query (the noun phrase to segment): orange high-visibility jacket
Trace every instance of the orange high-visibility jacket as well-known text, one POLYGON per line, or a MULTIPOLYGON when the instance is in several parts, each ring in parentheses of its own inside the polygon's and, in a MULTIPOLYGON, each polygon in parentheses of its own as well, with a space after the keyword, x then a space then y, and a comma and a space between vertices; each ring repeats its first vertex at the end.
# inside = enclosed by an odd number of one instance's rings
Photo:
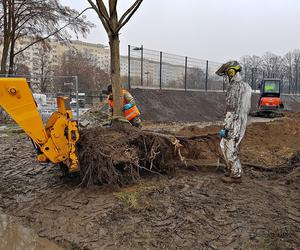
MULTIPOLYGON (((124 115, 127 120, 130 121, 136 117, 140 115, 140 113, 136 105, 135 105, 129 109, 124 111, 124 115)), ((127 98, 124 98, 125 93, 128 93, 126 92, 128 91, 123 89, 122 91, 123 99, 123 103, 124 105, 128 103, 130 103, 125 99, 127 98)), ((109 96, 108 98, 108 102, 110 106, 113 110, 114 107, 114 104, 112 99, 109 99, 109 96)))

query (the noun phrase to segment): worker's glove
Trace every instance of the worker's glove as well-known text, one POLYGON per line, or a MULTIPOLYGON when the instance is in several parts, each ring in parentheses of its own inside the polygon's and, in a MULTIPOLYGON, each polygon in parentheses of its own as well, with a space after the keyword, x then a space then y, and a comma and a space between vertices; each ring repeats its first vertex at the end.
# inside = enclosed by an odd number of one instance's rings
POLYGON ((224 128, 220 130, 219 134, 221 138, 228 138, 228 136, 229 130, 225 128, 224 128))
POLYGON ((133 107, 134 106, 130 103, 124 105, 124 110, 127 110, 133 107))

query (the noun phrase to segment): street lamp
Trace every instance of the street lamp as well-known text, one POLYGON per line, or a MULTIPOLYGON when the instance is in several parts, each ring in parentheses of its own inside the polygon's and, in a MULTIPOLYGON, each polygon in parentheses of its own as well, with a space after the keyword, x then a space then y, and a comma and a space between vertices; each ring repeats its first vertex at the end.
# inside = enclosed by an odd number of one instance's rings
POLYGON ((138 51, 140 50, 141 52, 141 86, 143 86, 143 45, 140 46, 142 47, 134 47, 133 50, 138 51))
POLYGON ((146 74, 144 75, 147 75, 147 88, 149 85, 149 76, 150 72, 148 71, 144 73, 146 74))
POLYGON ((143 50, 143 45, 140 47, 135 47, 132 49, 136 51, 143 50))

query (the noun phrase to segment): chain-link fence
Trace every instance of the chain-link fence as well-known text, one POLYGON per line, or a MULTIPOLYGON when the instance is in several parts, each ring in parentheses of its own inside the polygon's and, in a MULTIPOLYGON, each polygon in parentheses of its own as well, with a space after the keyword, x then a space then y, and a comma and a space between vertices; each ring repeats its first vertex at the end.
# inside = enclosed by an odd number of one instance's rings
MULTIPOLYGON (((224 80, 215 73, 222 63, 199 59, 172 54, 144 48, 143 46, 134 46, 128 45, 128 57, 123 57, 122 66, 122 75, 127 77, 127 83, 123 85, 129 88, 146 88, 163 89, 209 91, 226 91, 225 87, 224 80)), ((298 94, 300 90, 298 79, 292 79, 292 77, 288 77, 280 72, 269 72, 261 68, 252 68, 242 64, 243 68, 241 75, 244 81, 251 85, 253 91, 259 91, 259 87, 263 79, 270 78, 282 79, 281 92, 287 94, 298 94)))
POLYGON ((215 74, 215 71, 222 65, 220 63, 172 54, 148 49, 145 49, 143 46, 139 47, 128 45, 128 85, 132 88, 139 87, 150 88, 167 89, 186 90, 219 91, 217 90, 223 91, 224 89, 223 79, 215 74))
POLYGON ((86 98, 84 93, 78 93, 78 80, 77 76, 49 76, 27 75, 0 75, 0 77, 5 77, 26 78, 32 92, 37 105, 39 111, 44 122, 46 122, 52 113, 57 110, 57 96, 63 96, 68 97, 70 101, 70 105, 73 112, 73 119, 79 118, 80 114, 86 110, 85 107, 86 98))

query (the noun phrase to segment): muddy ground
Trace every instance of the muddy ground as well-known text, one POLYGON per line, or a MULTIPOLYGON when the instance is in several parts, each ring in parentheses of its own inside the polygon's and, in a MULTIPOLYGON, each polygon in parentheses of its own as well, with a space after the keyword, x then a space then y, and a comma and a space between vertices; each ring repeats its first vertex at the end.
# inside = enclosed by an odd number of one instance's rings
MULTIPOLYGON (((0 208, 6 213, 15 217, 18 222, 34 230, 40 236, 48 239, 67 249, 300 249, 300 159, 299 155, 300 141, 300 114, 295 114, 270 122, 253 123, 249 126, 241 151, 241 158, 244 165, 244 176, 243 183, 239 185, 224 184, 219 180, 223 174, 220 168, 214 166, 219 156, 208 157, 213 163, 211 167, 203 167, 195 162, 195 167, 180 168, 172 176, 149 174, 136 184, 119 188, 115 186, 94 186, 86 188, 79 187, 81 181, 62 177, 59 168, 37 163, 31 143, 25 135, 12 133, 8 137, 0 137, 0 208)), ((166 124, 154 124, 149 123, 144 126, 145 130, 154 130, 179 136, 190 137, 218 133, 219 125, 204 124, 192 124, 188 125, 172 123, 166 124)))

